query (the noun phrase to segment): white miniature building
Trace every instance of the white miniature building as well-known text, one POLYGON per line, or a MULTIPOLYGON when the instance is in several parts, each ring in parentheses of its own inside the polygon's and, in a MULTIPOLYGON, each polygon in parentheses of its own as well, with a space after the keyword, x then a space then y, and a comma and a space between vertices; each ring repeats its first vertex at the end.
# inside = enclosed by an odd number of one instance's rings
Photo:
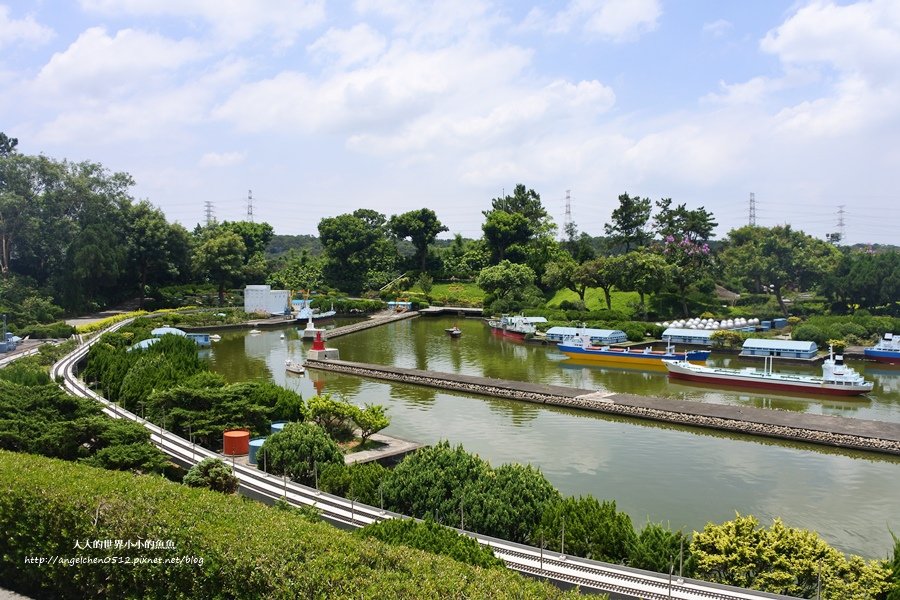
POLYGON ((270 285, 247 285, 244 291, 244 311, 248 313, 263 313, 275 315, 280 315, 289 314, 289 300, 290 292, 286 290, 272 290, 270 285))

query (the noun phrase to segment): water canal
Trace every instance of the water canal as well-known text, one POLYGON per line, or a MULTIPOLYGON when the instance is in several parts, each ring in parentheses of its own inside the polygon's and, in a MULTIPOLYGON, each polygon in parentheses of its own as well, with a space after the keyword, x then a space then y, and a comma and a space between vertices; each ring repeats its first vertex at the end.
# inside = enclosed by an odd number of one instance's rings
MULTIPOLYGON (((293 328, 251 335, 244 331, 221 332, 222 338, 208 353, 212 368, 231 381, 272 380, 309 397, 321 391, 355 401, 385 404, 393 421, 386 433, 429 444, 446 438, 495 463, 516 462, 535 464, 564 494, 586 494, 612 499, 640 526, 647 521, 666 522, 674 529, 695 530, 709 521, 721 522, 733 518, 736 512, 755 515, 766 525, 779 516, 789 525, 817 530, 831 543, 845 551, 873 558, 886 556, 892 544, 888 528, 900 530, 900 459, 645 422, 490 398, 472 397, 429 388, 377 381, 317 371, 301 376, 284 373, 285 358, 302 358, 306 347, 293 328)), ((861 370, 877 383, 874 393, 862 400, 805 399, 669 384, 665 374, 572 364, 551 347, 527 345, 493 335, 479 320, 419 318, 399 322, 334 339, 329 345, 340 349, 342 359, 407 367, 711 402, 738 404, 900 422, 900 369, 861 370), (464 331, 461 340, 450 340, 442 330, 456 323, 464 331)), ((784 370, 812 373, 816 367, 777 367, 784 370)), ((717 358, 717 363, 746 364, 733 357, 717 358)))

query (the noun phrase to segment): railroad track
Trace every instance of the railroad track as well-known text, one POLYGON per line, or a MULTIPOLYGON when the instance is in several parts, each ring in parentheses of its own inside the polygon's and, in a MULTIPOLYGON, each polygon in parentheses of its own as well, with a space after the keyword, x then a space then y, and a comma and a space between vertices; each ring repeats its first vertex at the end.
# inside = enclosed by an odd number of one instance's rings
MULTIPOLYGON (((536 548, 470 532, 459 531, 487 546, 512 570, 553 581, 644 600, 786 600, 790 597, 725 586, 689 579, 672 579, 670 575, 650 572, 576 557, 565 557, 536 548)), ((272 500, 285 498, 290 504, 315 507, 325 519, 337 523, 357 527, 391 518, 410 518, 402 515, 322 492, 241 464, 232 464, 243 492, 272 500)), ((208 457, 223 459, 221 455, 201 447, 134 414, 118 407, 89 388, 75 373, 77 365, 87 354, 91 345, 99 339, 97 335, 52 366, 50 376, 72 394, 94 400, 103 405, 104 412, 114 418, 125 418, 139 423, 150 431, 152 442, 180 465, 189 467, 208 457)), ((123 321, 112 326, 108 331, 113 331, 126 325, 130 321, 123 321)))

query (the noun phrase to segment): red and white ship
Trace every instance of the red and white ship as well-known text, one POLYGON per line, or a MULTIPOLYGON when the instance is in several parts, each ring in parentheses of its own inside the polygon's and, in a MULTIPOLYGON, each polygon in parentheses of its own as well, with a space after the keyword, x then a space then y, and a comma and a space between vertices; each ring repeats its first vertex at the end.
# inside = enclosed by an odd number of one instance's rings
POLYGON ((832 354, 822 365, 823 373, 821 377, 801 375, 773 373, 771 357, 767 357, 765 366, 763 370, 753 368, 733 369, 701 366, 682 360, 663 360, 670 378, 732 386, 749 387, 774 390, 789 393, 823 394, 848 396, 864 394, 873 390, 873 383, 867 381, 853 369, 845 365, 842 356, 832 354))

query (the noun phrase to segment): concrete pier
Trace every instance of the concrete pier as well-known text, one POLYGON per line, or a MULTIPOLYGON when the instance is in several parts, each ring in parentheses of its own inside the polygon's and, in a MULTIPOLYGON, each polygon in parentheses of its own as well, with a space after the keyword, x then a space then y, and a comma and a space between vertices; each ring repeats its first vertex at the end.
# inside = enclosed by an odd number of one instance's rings
POLYGON ((644 397, 630 394, 602 393, 590 390, 413 369, 409 369, 346 361, 323 361, 307 360, 306 367, 468 393, 591 411, 615 415, 773 438, 858 450, 900 455, 900 423, 894 423, 739 406, 695 402, 666 398, 644 397))

